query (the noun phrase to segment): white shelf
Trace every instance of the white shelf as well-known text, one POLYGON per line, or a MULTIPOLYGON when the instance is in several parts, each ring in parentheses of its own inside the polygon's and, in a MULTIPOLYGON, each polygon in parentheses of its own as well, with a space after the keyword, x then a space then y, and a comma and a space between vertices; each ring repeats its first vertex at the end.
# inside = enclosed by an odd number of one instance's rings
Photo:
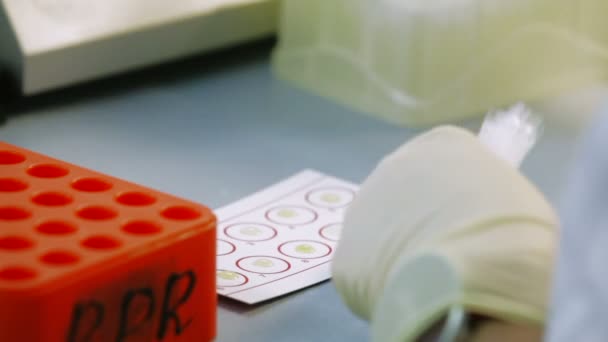
POLYGON ((277 0, 115 0, 93 1, 69 0, 0 0, 0 68, 7 68, 18 82, 24 94, 33 94, 56 88, 186 56, 270 35, 276 30, 277 0))

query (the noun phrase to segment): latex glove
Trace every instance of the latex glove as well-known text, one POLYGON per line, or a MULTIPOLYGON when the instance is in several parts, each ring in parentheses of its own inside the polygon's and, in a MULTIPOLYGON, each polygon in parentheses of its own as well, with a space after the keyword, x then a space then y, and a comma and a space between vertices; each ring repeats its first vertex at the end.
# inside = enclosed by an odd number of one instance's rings
POLYGON ((343 226, 342 236, 333 261, 333 280, 344 301, 355 314, 372 321, 373 338, 378 341, 410 341, 427 329, 453 305, 462 305, 469 311, 508 321, 539 325, 545 320, 556 238, 557 220, 553 210, 541 194, 517 169, 499 157, 470 132, 452 127, 441 127, 415 138, 384 159, 363 184, 356 199, 347 212, 343 226))

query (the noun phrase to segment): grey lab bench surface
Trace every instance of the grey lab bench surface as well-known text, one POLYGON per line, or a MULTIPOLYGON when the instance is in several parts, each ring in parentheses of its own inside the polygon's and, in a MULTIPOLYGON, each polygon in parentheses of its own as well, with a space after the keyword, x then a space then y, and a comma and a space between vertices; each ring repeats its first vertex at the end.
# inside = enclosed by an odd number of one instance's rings
MULTIPOLYGON (((417 131, 388 124, 299 90, 274 78, 270 68, 267 43, 235 51, 185 61, 19 101, 0 130, 0 139, 93 169, 203 203, 213 208, 225 205, 306 168, 313 168, 355 182, 361 182, 382 157, 412 137, 417 131)), ((342 303, 330 281, 257 306, 248 306, 220 298, 218 313, 219 342, 241 341, 256 342, 369 341, 368 325, 351 314, 342 303)), ((523 170, 553 202, 557 203, 575 145, 576 135, 563 128, 549 126, 542 140, 525 162, 523 170)))

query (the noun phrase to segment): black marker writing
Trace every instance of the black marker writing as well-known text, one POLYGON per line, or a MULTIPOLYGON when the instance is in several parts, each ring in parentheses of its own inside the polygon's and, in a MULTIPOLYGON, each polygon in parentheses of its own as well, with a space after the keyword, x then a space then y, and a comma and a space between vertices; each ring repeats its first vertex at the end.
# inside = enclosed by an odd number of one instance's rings
POLYGON ((90 341, 94 333, 101 325, 104 319, 105 310, 103 304, 96 301, 91 301, 86 303, 78 303, 74 308, 72 314, 72 318, 67 339, 68 342, 81 342, 90 341))
POLYGON ((131 290, 126 293, 122 301, 120 319, 120 323, 116 340, 118 342, 123 342, 129 336, 134 334, 144 326, 146 322, 150 321, 154 315, 155 305, 155 300, 153 290, 150 288, 142 288, 135 290, 131 290), (132 304, 135 302, 136 304, 135 308, 137 313, 139 309, 139 305, 142 300, 147 300, 147 308, 145 316, 139 322, 135 322, 134 326, 129 326, 129 316, 130 310, 133 310, 132 304))
POLYGON ((119 308, 114 294, 103 301, 99 300, 81 301, 76 303, 72 311, 71 321, 67 335, 66 342, 88 342, 109 336, 116 336, 115 342, 126 342, 134 336, 148 336, 155 333, 148 329, 152 329, 155 314, 159 314, 160 319, 156 336, 159 341, 164 340, 171 332, 171 326, 176 336, 180 336, 192 322, 192 317, 185 319, 179 315, 179 311, 190 299, 196 286, 197 278, 192 269, 182 273, 171 273, 165 283, 161 309, 156 310, 161 299, 156 297, 161 291, 155 292, 155 287, 135 287, 117 295, 122 295, 119 308), (117 325, 112 324, 108 319, 118 319, 117 325), (108 331, 112 327, 117 327, 117 331, 108 331))
POLYGON ((169 323, 173 320, 175 327, 175 334, 179 336, 190 324, 192 322, 192 318, 189 319, 182 324, 182 322, 177 312, 178 308, 187 302, 193 291, 196 283, 196 277, 194 271, 189 271, 179 274, 171 274, 167 282, 160 319, 160 324, 157 337, 160 341, 165 337, 169 323), (173 292, 182 279, 187 279, 188 285, 185 291, 171 308, 171 299, 173 292))

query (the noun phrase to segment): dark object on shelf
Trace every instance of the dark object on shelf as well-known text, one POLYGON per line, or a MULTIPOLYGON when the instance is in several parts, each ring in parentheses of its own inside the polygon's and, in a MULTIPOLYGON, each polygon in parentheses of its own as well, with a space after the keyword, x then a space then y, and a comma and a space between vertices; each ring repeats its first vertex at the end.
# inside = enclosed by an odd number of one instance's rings
POLYGON ((8 117, 15 107, 21 97, 16 81, 10 75, 6 70, 0 69, 0 126, 6 122, 8 117))

